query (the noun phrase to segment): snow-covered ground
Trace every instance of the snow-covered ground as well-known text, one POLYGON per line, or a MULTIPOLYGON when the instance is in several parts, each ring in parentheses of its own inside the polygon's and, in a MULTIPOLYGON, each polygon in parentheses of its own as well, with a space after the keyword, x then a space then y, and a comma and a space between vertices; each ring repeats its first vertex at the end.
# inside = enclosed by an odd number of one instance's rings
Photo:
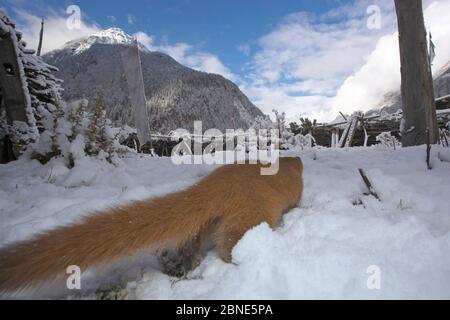
MULTIPOLYGON (((438 161, 438 152, 449 153, 449 149, 433 148, 432 155, 433 170, 427 170, 425 163, 425 147, 420 147, 396 150, 388 150, 378 146, 373 148, 320 149, 291 152, 284 155, 303 157, 305 186, 302 207, 289 212, 277 230, 270 230, 267 225, 259 226, 248 232, 235 248, 233 254, 234 265, 221 262, 216 252, 211 251, 201 265, 182 280, 169 277, 151 268, 146 268, 142 278, 127 284, 128 297, 140 299, 310 299, 361 298, 366 299, 389 298, 450 298, 450 163, 438 161), (364 194, 367 190, 358 172, 358 168, 364 169, 382 201, 364 194), (379 281, 380 289, 373 289, 379 281)), ((117 167, 92 159, 84 159, 70 172, 57 161, 44 165, 24 160, 0 166, 0 246, 27 238, 41 231, 76 221, 93 210, 124 202, 156 196, 183 189, 215 169, 209 165, 174 166, 169 159, 152 158, 145 156, 134 156, 121 160, 117 167)))

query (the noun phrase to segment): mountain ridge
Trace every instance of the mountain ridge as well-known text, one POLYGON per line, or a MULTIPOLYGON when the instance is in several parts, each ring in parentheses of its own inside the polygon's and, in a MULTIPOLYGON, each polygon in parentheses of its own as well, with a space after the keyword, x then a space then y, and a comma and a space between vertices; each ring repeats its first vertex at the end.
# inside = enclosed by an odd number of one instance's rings
MULTIPOLYGON (((380 101, 374 108, 367 112, 369 115, 381 112, 386 112, 390 114, 394 113, 402 109, 402 99, 400 90, 395 90, 386 93, 380 101)), ((435 99, 445 96, 450 94, 450 60, 442 67, 436 72, 433 78, 434 91, 435 99)))
MULTIPOLYGON (((139 44, 144 83, 149 113, 151 131, 165 133, 180 128, 192 130, 194 121, 202 121, 204 130, 215 128, 220 130, 233 129, 247 129, 252 125, 255 118, 264 115, 241 91, 234 83, 219 75, 196 71, 182 65, 167 54, 149 51, 145 46, 139 44)), ((121 52, 134 43, 134 39, 118 28, 110 28, 88 37, 68 42, 61 48, 43 55, 44 60, 58 68, 57 76, 64 80, 64 99, 71 101, 83 98, 93 101, 98 91, 103 93, 107 107, 107 115, 117 125, 124 124, 133 126, 134 122, 125 73, 121 60, 121 52)))

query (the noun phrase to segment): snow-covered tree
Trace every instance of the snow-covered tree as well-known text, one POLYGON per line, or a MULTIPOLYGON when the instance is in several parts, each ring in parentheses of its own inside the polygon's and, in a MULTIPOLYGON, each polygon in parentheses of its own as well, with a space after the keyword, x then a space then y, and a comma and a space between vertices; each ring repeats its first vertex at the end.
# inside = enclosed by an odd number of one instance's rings
POLYGON ((257 135, 258 135, 258 148, 261 150, 266 150, 268 149, 271 142, 270 136, 270 130, 274 130, 276 126, 270 118, 271 117, 267 115, 265 116, 260 116, 256 117, 251 129, 255 130, 257 135))
POLYGON ((98 92, 96 100, 89 119, 90 121, 86 134, 86 149, 89 155, 98 155, 101 151, 105 151, 109 149, 109 145, 111 142, 111 140, 107 133, 107 122, 104 98, 102 94, 98 92))
POLYGON ((279 132, 280 144, 280 149, 284 149, 285 150, 289 149, 290 145, 292 144, 292 140, 294 136, 294 134, 291 130, 286 124, 286 114, 283 112, 281 113, 274 109, 273 111, 275 115, 276 120, 275 124, 275 128, 280 131, 279 132))
POLYGON ((257 116, 254 121, 253 126, 252 124, 251 128, 257 130, 265 129, 267 130, 275 128, 275 126, 274 124, 268 115, 264 116, 257 116))
POLYGON ((449 147, 450 145, 450 130, 446 128, 440 129, 440 141, 443 146, 449 147))
MULTIPOLYGON (((126 152, 130 150, 120 145, 119 141, 120 131, 115 133, 110 120, 106 118, 105 106, 103 97, 99 95, 90 114, 86 111, 88 103, 85 99, 68 105, 61 99, 62 88, 61 87, 62 81, 56 78, 53 74, 57 69, 47 64, 31 50, 26 49, 26 44, 22 39, 22 34, 15 29, 15 23, 0 10, 0 32, 12 36, 8 39, 15 47, 12 59, 20 70, 11 70, 11 75, 22 81, 21 94, 25 95, 26 105, 24 106, 27 117, 27 121, 13 121, 12 116, 8 114, 8 105, 4 102, 5 108, 0 109, 0 139, 3 140, 7 135, 12 142, 14 149, 18 155, 25 153, 31 157, 45 163, 56 157, 64 158, 68 167, 73 167, 78 157, 91 156, 99 157, 111 162, 118 153, 126 152)), ((0 102, 7 93, 3 91, 0 84, 0 102)), ((20 93, 7 92, 11 95, 20 93)))
MULTIPOLYGON (((315 139, 310 132, 317 121, 311 121, 303 119, 302 123, 305 127, 303 129, 310 129, 304 134, 293 132, 293 129, 302 129, 295 123, 290 123, 288 127, 286 124, 286 114, 274 109, 273 111, 275 116, 275 122, 271 121, 270 116, 256 118, 255 122, 252 128, 258 131, 265 132, 261 130, 270 130, 274 129, 279 130, 278 136, 280 149, 286 150, 299 147, 301 148, 312 147, 316 144, 315 139)), ((262 149, 268 148, 267 146, 270 142, 270 136, 265 135, 260 133, 260 140, 259 147, 262 149)))
POLYGON ((96 157, 104 159, 109 162, 113 162, 115 157, 132 150, 122 145, 118 142, 123 136, 123 131, 118 128, 113 128, 111 121, 107 119, 102 96, 100 94, 95 102, 91 112, 87 112, 88 100, 83 100, 66 105, 64 101, 58 101, 53 124, 50 128, 42 133, 39 142, 35 144, 31 147, 32 157, 37 159, 43 163, 47 162, 53 158, 61 157, 65 159, 66 163, 69 168, 73 167, 78 159, 88 156, 96 157))
POLYGON ((13 56, 8 57, 14 61, 14 66, 10 66, 10 75, 16 77, 23 84, 18 92, 5 92, 0 89, 0 96, 24 95, 25 100, 24 111, 26 115, 26 121, 17 121, 12 114, 8 114, 8 109, 7 102, 4 101, 5 108, 0 117, 0 139, 8 135, 14 146, 14 151, 19 155, 23 153, 28 146, 38 141, 41 133, 49 129, 53 124, 58 101, 60 99, 62 90, 61 85, 62 81, 56 78, 53 74, 58 69, 45 63, 41 58, 34 55, 34 50, 30 50, 26 48, 26 42, 22 40, 22 34, 15 29, 15 23, 0 10, 0 33, 10 35, 4 41, 10 41, 14 47, 13 56), (14 70, 16 65, 19 70, 14 70))
POLYGON ((316 141, 314 137, 310 134, 303 135, 301 134, 296 134, 292 139, 290 143, 291 147, 289 148, 293 148, 298 147, 302 149, 307 148, 313 148, 316 143, 316 141))
POLYGON ((300 133, 301 133, 301 127, 295 122, 291 122, 289 125, 291 132, 295 134, 296 135, 300 133))
POLYGON ((300 126, 300 133, 304 135, 312 134, 314 128, 317 124, 317 120, 315 118, 312 122, 309 118, 300 118, 301 125, 300 126))
POLYGON ((396 149, 396 148, 401 146, 400 142, 396 139, 397 138, 390 133, 392 132, 383 132, 376 137, 376 141, 380 142, 380 144, 388 148, 392 148, 396 149))

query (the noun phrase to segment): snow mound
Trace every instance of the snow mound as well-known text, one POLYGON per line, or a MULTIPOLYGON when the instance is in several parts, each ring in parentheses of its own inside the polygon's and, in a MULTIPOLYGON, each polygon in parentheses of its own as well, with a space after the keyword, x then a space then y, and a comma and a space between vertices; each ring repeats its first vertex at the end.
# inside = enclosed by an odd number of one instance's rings
MULTIPOLYGON (((208 253, 202 264, 184 279, 171 278, 148 266, 142 268, 143 276, 127 284, 128 297, 140 299, 400 299, 450 298, 450 237, 449 184, 450 162, 439 161, 439 154, 447 153, 446 149, 438 147, 432 149, 433 170, 427 170, 425 162, 425 146, 392 150, 376 146, 371 148, 331 149, 319 149, 289 152, 284 155, 302 157, 305 167, 303 205, 285 215, 279 228, 271 230, 266 223, 248 231, 233 251, 233 264, 225 264, 214 250, 208 253), (358 168, 364 169, 381 201, 365 194, 367 190, 358 172, 358 168), (372 286, 375 274, 380 287, 372 286)), ((75 169, 69 172, 56 160, 44 166, 34 161, 21 160, 7 165, 0 165, 0 245, 29 238, 39 232, 74 222, 97 209, 177 191, 192 184, 216 168, 207 165, 187 166, 175 166, 167 159, 133 156, 113 165, 89 158, 79 161, 75 169)))
POLYGON ((450 216, 448 205, 450 164, 437 161, 438 150, 433 150, 434 170, 428 171, 424 162, 425 148, 419 147, 395 151, 378 148, 339 150, 315 150, 301 153, 305 166, 305 191, 302 208, 293 210, 285 216, 281 227, 274 231, 264 224, 249 231, 233 250, 233 264, 224 264, 215 252, 211 252, 199 267, 190 274, 187 280, 179 281, 155 271, 147 273, 141 281, 132 284, 128 289, 139 299, 399 299, 450 298, 450 216), (361 167, 365 169, 382 201, 363 194, 367 191, 356 169, 361 167), (370 284, 374 268, 380 273, 380 289, 373 288, 370 284), (362 205, 353 205, 356 199, 362 200, 362 205))

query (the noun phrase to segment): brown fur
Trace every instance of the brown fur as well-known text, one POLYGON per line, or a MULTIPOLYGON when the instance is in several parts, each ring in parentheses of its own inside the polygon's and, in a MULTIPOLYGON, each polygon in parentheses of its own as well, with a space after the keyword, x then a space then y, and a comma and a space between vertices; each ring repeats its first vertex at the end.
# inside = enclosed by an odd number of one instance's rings
MULTIPOLYGON (((261 176, 260 171, 261 165, 228 165, 218 169, 195 185, 181 192, 104 211, 87 218, 80 224, 66 226, 48 232, 26 241, 9 246, 0 250, 0 292, 11 291, 27 288, 55 279, 64 279, 66 268, 70 265, 77 265, 84 271, 91 267, 98 267, 136 254, 142 251, 150 251, 154 253, 164 249, 191 248, 196 252, 207 237, 217 245, 221 257, 227 262, 231 262, 231 251, 246 231, 266 221, 273 228, 277 225, 283 213, 289 209, 299 205, 302 193, 302 175, 303 167, 300 158, 281 158, 279 174, 272 176, 261 176)), ((189 254, 190 250, 183 250, 189 254)))

